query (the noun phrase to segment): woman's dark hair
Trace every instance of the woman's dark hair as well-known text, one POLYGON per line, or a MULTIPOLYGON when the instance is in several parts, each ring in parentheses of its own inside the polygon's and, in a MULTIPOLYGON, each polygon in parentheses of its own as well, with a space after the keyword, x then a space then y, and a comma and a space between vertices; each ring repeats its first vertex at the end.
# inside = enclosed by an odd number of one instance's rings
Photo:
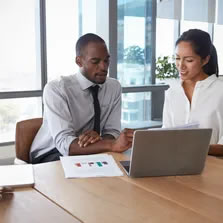
POLYGON ((101 43, 105 44, 105 41, 99 36, 95 34, 91 33, 88 33, 84 35, 79 38, 76 44, 76 56, 80 56, 82 52, 83 49, 91 42, 101 43))
POLYGON ((175 46, 176 46, 182 41, 190 42, 195 53, 201 57, 203 59, 210 55, 210 57, 209 62, 205 65, 203 66, 203 70, 207 75, 211 76, 212 74, 216 74, 217 78, 219 74, 218 63, 218 61, 216 49, 212 43, 211 40, 210 36, 207 32, 197 29, 190 29, 182 34, 178 39, 175 46))

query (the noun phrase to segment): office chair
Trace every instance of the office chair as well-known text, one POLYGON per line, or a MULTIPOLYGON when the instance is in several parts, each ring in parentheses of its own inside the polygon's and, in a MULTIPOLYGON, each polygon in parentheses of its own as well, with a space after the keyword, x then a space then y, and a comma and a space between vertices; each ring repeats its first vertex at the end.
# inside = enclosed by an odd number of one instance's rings
POLYGON ((22 120, 24 121, 17 122, 16 127, 15 146, 16 154, 16 158, 14 162, 16 164, 30 163, 29 162, 29 154, 31 146, 32 143, 39 129, 42 124, 43 119, 41 118, 33 118, 35 119, 22 120))

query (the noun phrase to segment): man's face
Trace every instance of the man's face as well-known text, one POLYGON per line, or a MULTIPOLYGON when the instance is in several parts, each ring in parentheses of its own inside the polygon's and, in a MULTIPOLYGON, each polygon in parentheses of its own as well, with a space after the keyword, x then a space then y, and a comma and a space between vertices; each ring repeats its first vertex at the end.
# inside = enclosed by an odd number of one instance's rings
POLYGON ((110 56, 107 49, 106 45, 102 43, 95 42, 91 42, 82 50, 81 55, 76 57, 76 62, 77 64, 80 68, 80 72, 89 80, 96 84, 103 84, 106 80, 109 64, 109 60, 110 56))

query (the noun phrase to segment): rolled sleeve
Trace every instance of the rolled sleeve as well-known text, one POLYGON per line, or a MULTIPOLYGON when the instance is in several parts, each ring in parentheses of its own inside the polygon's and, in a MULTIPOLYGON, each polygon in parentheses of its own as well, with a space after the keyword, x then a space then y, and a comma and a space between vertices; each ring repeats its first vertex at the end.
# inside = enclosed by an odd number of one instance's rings
POLYGON ((72 125, 73 120, 72 119, 69 109, 66 96, 64 94, 63 96, 63 91, 59 87, 54 85, 53 82, 52 83, 47 85, 44 90, 44 96, 43 94, 44 104, 44 111, 50 133, 53 139, 53 141, 56 147, 62 155, 68 155, 69 153, 69 148, 72 141, 76 139, 75 133, 73 128, 72 125))

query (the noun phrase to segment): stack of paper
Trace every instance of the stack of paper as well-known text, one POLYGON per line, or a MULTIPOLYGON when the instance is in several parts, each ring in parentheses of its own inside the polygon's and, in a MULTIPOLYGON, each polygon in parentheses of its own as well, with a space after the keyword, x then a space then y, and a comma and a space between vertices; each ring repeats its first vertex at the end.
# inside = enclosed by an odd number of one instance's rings
POLYGON ((61 157, 60 158, 64 170, 65 176, 65 178, 76 178, 95 177, 106 177, 117 176, 121 176, 124 174, 123 173, 120 169, 111 155, 105 154, 97 154, 95 155, 71 156, 61 157))
POLYGON ((183 129, 196 129, 200 127, 200 124, 197 122, 192 122, 194 123, 189 123, 185 124, 172 127, 168 128, 164 127, 165 128, 151 128, 147 130, 161 130, 159 129, 168 130, 183 129))
POLYGON ((33 169, 32 164, 26 164, 24 165, 10 165, 0 166, 0 187, 15 187, 32 186, 34 183, 33 169))

